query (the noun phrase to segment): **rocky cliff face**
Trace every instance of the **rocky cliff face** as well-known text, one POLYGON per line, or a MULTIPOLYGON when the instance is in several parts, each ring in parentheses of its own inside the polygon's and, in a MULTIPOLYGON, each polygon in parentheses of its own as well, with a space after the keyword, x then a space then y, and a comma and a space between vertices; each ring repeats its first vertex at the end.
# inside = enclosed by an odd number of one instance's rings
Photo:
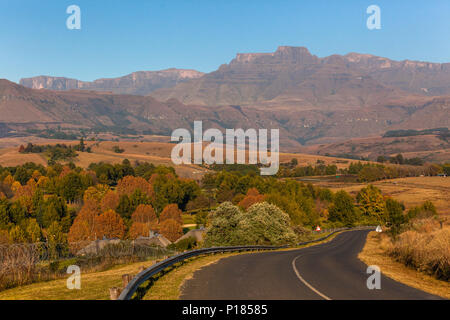
POLYGON ((160 71, 143 71, 135 72, 125 76, 117 78, 99 79, 92 82, 88 82, 72 79, 60 77, 42 76, 21 79, 20 84, 26 87, 36 89, 63 90, 72 90, 74 89, 100 91, 108 91, 119 94, 147 95, 157 89, 173 87, 181 82, 201 77, 203 73, 194 70, 174 69, 168 69, 160 71))
POLYGON ((255 53, 239 54, 228 64, 223 65, 216 71, 169 89, 156 90, 151 95, 162 100, 175 98, 185 103, 194 103, 208 105, 226 104, 247 105, 266 103, 272 106, 296 105, 300 109, 315 107, 320 109, 324 107, 347 108, 340 100, 349 101, 353 108, 356 100, 361 101, 355 105, 366 106, 372 102, 360 94, 359 88, 373 92, 373 100, 383 99, 387 96, 411 94, 432 96, 450 94, 450 63, 445 64, 411 61, 396 61, 371 55, 352 53, 343 56, 336 55, 320 58, 311 54, 305 47, 290 47, 282 46, 272 53, 255 53))
POLYGON ((354 53, 319 58, 302 47, 280 47, 273 53, 240 53, 228 64, 223 65, 216 71, 206 74, 190 70, 171 69, 158 72, 137 72, 117 79, 100 79, 89 83, 71 79, 47 77, 24 79, 20 82, 27 87, 57 90, 83 89, 78 91, 60 92, 45 90, 34 90, 6 81, 0 81, 0 123, 5 123, 9 128, 15 123, 64 125, 107 128, 116 127, 158 134, 170 134, 174 128, 190 128, 194 120, 203 119, 205 127, 232 128, 280 128, 280 138, 288 145, 335 142, 351 138, 379 135, 389 130, 402 129, 426 129, 450 126, 450 64, 407 61, 395 61, 371 55, 354 53), (86 90, 111 91, 107 93, 82 91, 86 90))

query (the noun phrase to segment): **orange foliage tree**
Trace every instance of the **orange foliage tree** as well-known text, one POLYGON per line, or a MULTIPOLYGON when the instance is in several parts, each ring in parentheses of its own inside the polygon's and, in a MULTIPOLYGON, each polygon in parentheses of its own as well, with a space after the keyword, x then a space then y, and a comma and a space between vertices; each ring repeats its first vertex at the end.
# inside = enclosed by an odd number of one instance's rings
POLYGON ((74 244, 80 241, 86 241, 95 240, 95 219, 100 213, 98 203, 94 200, 87 200, 84 204, 74 221, 69 231, 68 236, 68 242, 74 244))
POLYGON ((154 210, 152 206, 150 205, 140 204, 136 209, 132 215, 132 221, 135 222, 142 223, 146 223, 157 222, 157 217, 154 210))
POLYGON ((97 239, 102 239, 103 237, 110 238, 117 238, 122 239, 125 234, 125 226, 123 221, 119 214, 112 210, 108 210, 96 217, 95 218, 95 232, 97 239))
POLYGON ((178 208, 177 204, 170 204, 165 207, 161 213, 159 218, 160 222, 162 222, 169 219, 173 219, 181 225, 182 223, 182 211, 178 208))
POLYGON ((118 181, 117 187, 117 191, 120 196, 125 194, 129 196, 133 194, 137 190, 139 189, 151 199, 154 200, 155 194, 152 185, 143 178, 140 177, 127 176, 118 181))
POLYGON ((246 196, 240 201, 238 205, 245 210, 246 210, 255 203, 264 202, 265 198, 265 195, 261 195, 256 188, 252 188, 250 189, 249 189, 246 196))
POLYGON ((158 227, 157 223, 158 223, 157 217, 153 208, 151 205, 146 205, 140 204, 136 209, 131 218, 133 222, 132 226, 130 228, 129 234, 130 238, 135 239, 140 236, 148 236, 150 231, 150 230, 157 231, 158 227))
POLYGON ((103 212, 109 210, 115 210, 119 204, 119 195, 115 192, 111 190, 109 190, 104 196, 101 201, 100 206, 100 207, 103 212))
POLYGON ((169 219, 162 221, 159 226, 159 231, 162 235, 168 239, 173 242, 180 238, 183 234, 183 232, 181 224, 173 219, 169 219))

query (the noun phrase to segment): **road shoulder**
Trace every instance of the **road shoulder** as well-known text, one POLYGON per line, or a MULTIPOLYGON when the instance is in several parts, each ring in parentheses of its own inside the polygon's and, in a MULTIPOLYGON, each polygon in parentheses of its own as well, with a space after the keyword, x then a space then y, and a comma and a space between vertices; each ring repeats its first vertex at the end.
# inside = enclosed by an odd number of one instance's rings
POLYGON ((357 257, 367 265, 375 265, 379 267, 384 275, 394 280, 409 286, 450 300, 450 283, 444 281, 438 280, 431 276, 407 267, 401 263, 396 261, 384 253, 380 234, 373 231, 368 234, 365 246, 357 257))

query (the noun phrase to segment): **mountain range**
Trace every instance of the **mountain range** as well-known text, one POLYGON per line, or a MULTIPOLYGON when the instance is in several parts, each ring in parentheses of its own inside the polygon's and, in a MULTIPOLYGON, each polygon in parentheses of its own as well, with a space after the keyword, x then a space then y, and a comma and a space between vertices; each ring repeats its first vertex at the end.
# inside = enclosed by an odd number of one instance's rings
POLYGON ((81 89, 79 90, 109 91, 118 94, 146 95, 153 91, 163 88, 169 88, 174 86, 181 82, 201 77, 203 73, 195 70, 177 69, 169 69, 158 71, 138 71, 122 77, 116 78, 110 78, 98 79, 90 82, 61 77, 41 76, 30 78, 22 78, 19 83, 24 86, 35 89, 66 90, 81 89))
POLYGON ((334 55, 322 58, 312 55, 306 48, 282 46, 272 53, 254 53, 238 54, 230 63, 220 66, 218 70, 205 74, 192 70, 171 69, 160 71, 137 72, 116 79, 103 79, 87 82, 71 79, 44 76, 20 80, 20 85, 4 80, 0 81, 0 135, 32 129, 36 130, 58 126, 76 129, 82 128, 108 131, 120 129, 138 133, 169 134, 176 128, 190 128, 195 120, 204 120, 204 126, 222 128, 280 128, 281 145, 294 149, 306 144, 334 143, 348 139, 381 135, 388 130, 450 127, 450 63, 443 64, 413 61, 397 61, 366 54, 334 55))

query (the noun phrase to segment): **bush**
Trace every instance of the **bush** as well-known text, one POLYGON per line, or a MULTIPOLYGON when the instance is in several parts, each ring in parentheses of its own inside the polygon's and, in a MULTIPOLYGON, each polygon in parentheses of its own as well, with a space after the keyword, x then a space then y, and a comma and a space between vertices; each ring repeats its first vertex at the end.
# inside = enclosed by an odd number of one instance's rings
POLYGON ((172 249, 172 248, 179 252, 182 252, 187 250, 191 250, 195 248, 197 244, 197 243, 196 239, 192 237, 188 237, 179 241, 176 243, 171 244, 168 248, 168 249, 172 249))
POLYGON ((295 234, 290 225, 290 221, 289 216, 277 207, 277 206, 265 202, 253 204, 245 213, 244 211, 241 215, 238 228, 240 241, 242 244, 255 245, 281 245, 295 242, 296 238, 295 234))
POLYGON ((294 243, 297 238, 290 225, 290 217, 276 206, 265 202, 252 205, 246 212, 242 212, 238 207, 229 202, 221 204, 209 217, 210 225, 205 236, 205 246, 221 246, 244 245, 278 245, 290 243, 294 243))

